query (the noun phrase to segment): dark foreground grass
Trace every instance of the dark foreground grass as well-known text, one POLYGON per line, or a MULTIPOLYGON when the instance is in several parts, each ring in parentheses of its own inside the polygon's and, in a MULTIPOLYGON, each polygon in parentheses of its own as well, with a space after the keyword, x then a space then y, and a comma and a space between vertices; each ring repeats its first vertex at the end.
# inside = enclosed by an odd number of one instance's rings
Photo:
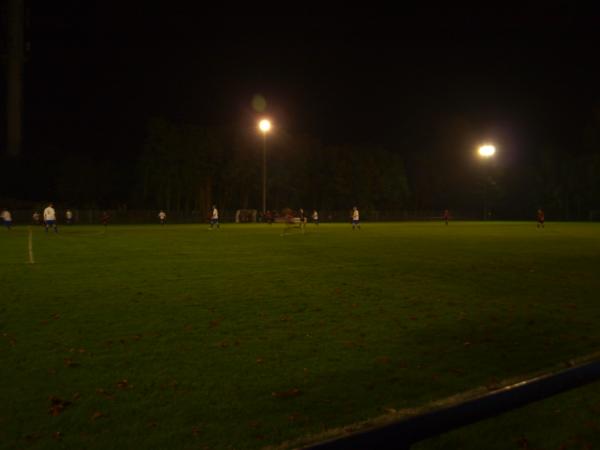
MULTIPOLYGON (((176 449, 199 448, 256 448, 290 442, 358 422, 409 411, 454 394, 563 365, 565 361, 595 352, 600 348, 600 226, 589 224, 550 224, 542 231, 530 223, 456 223, 446 227, 437 223, 367 224, 354 233, 348 225, 309 226, 305 235, 294 232, 282 238, 280 226, 224 225, 220 231, 208 231, 205 226, 63 227, 58 235, 46 235, 40 227, 32 230, 34 264, 28 264, 28 228, 0 232, 2 300, 0 306, 0 448, 176 449)), ((472 442, 477 449, 506 436, 501 426, 497 434, 467 429, 443 442, 472 442)), ((522 412, 521 416, 548 441, 558 431, 522 412)), ((586 398, 600 402, 600 393, 590 387, 586 398)), ((422 444, 438 448, 443 438, 422 444)), ((519 444, 509 437, 507 449, 519 444)), ((556 448, 565 440, 556 434, 556 448)), ((567 422, 570 430, 582 421, 567 422)), ((575 393, 566 396, 579 404, 575 393)))

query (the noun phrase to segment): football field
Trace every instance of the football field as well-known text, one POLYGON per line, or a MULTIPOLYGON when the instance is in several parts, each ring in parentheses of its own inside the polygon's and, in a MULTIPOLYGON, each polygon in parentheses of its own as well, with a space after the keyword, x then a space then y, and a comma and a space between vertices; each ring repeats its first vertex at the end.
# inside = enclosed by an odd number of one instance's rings
MULTIPOLYGON (((282 236, 283 226, 222 224, 220 230, 209 231, 206 225, 61 226, 58 234, 24 226, 0 231, 0 400, 0 448, 157 449, 216 449, 293 448, 312 436, 329 436, 362 422, 400 416, 452 396, 563 367, 567 361, 600 352, 600 224, 550 223, 538 230, 533 222, 488 222, 414 223, 363 223, 361 231, 352 231, 350 224, 308 224, 303 235, 297 228, 282 236)), ((518 439, 526 439, 530 448, 556 448, 573 437, 600 446, 600 386, 594 385, 562 396, 558 407, 556 399, 473 427, 421 444, 417 448, 519 448, 518 439)))

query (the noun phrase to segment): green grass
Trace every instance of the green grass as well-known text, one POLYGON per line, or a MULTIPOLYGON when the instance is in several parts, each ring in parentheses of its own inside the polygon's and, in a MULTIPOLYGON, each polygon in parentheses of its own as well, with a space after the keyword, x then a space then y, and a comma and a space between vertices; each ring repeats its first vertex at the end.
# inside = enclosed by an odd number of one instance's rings
MULTIPOLYGON (((0 448, 157 449, 173 448, 248 449, 280 444, 429 403, 465 391, 561 366, 565 361, 595 352, 600 348, 600 226, 592 224, 550 224, 540 231, 531 223, 454 223, 447 227, 439 223, 363 224, 363 230, 352 232, 350 225, 326 224, 282 237, 280 225, 223 225, 220 231, 208 231, 206 226, 164 226, 62 227, 58 236, 37 227, 32 232, 34 264, 28 264, 28 227, 0 232, 2 298, 0 305, 0 448), (51 415, 51 397, 72 403, 51 415)), ((518 446, 503 428, 481 434, 483 423, 422 444, 422 448, 454 448, 452 442, 473 442, 473 448, 486 448, 506 437, 508 449, 518 446)), ((531 413, 514 412, 530 425, 528 442, 555 440, 555 447, 565 441, 555 425, 550 430, 531 413)), ((575 391, 564 397, 576 407, 580 402, 575 391)), ((584 397, 600 402, 597 387, 584 397)), ((572 421, 568 433, 573 431, 583 421, 572 421)), ((503 416, 489 423, 502 423, 503 416)))

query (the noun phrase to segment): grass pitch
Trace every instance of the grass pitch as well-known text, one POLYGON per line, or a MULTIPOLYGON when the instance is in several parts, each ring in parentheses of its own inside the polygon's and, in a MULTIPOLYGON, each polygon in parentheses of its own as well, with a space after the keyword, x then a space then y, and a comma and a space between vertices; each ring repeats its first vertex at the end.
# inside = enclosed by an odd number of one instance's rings
MULTIPOLYGON (((448 226, 438 223, 363 224, 362 230, 353 232, 349 224, 308 225, 304 235, 293 231, 282 237, 283 225, 223 225, 218 232, 201 225, 62 227, 57 235, 37 227, 0 230, 2 300, 0 304, 0 448, 84 448, 89 449, 244 448, 296 445, 297 439, 416 408, 457 393, 557 367, 568 360, 600 350, 600 226, 592 224, 548 224, 543 230, 530 223, 454 223, 448 226)), ((421 444, 421 448, 437 448, 444 442, 474 442, 473 448, 514 448, 516 438, 500 428, 498 437, 477 427, 421 444)), ((530 411, 523 419, 531 424, 527 448, 534 448, 536 440, 558 447, 566 439, 557 428, 537 427, 530 411)), ((590 412, 600 404, 598 386, 585 394, 590 412)), ((576 392, 563 401, 580 404, 576 392)))

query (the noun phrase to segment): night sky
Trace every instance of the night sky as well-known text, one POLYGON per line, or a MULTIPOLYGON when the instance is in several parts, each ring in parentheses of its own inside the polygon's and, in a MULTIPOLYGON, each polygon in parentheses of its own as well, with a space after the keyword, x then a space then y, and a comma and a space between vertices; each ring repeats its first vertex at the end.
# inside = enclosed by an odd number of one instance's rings
MULTIPOLYGON (((460 124, 470 129, 474 146, 486 139, 496 142, 507 157, 517 159, 547 144, 566 152, 579 151, 586 128, 596 121, 600 110, 600 68, 598 53, 600 16, 574 7, 558 6, 505 11, 422 8, 405 9, 400 15, 379 15, 360 9, 344 10, 344 14, 316 15, 303 10, 288 16, 210 14, 201 3, 164 2, 153 6, 124 6, 117 2, 28 2, 26 37, 30 45, 25 71, 25 154, 34 155, 51 154, 55 157, 82 153, 102 158, 134 158, 142 148, 147 120, 157 116, 177 122, 210 126, 253 127, 257 116, 250 106, 253 95, 263 94, 276 127, 293 133, 313 135, 326 143, 371 142, 409 154, 444 147, 448 129, 460 124)), ((448 150, 459 155, 469 151, 462 142, 448 150)))

